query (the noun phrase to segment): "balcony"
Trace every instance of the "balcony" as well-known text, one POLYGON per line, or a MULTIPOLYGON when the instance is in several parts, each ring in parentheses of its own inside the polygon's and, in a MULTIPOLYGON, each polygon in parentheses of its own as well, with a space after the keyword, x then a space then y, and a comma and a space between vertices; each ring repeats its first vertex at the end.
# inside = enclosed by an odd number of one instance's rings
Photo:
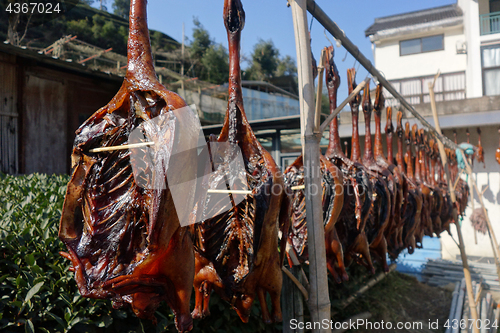
POLYGON ((486 35, 500 33, 500 11, 496 11, 498 12, 493 12, 486 14, 479 15, 480 23, 480 35, 486 35))
MULTIPOLYGON (((389 81, 396 91, 398 91, 411 105, 416 105, 430 102, 428 82, 434 82, 434 75, 429 76, 415 77, 389 81)), ((465 71, 460 72, 450 73, 442 73, 435 83, 435 98, 437 102, 457 100, 462 100, 466 98, 465 71)), ((399 101, 397 100, 384 89, 384 96, 386 99, 386 105, 389 106, 395 107, 399 106, 399 101)))

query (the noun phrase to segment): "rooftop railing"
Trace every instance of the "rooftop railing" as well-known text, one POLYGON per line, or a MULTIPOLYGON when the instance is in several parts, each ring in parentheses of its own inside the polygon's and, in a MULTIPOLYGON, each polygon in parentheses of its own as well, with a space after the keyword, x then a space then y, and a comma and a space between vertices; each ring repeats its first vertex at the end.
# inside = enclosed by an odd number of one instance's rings
POLYGON ((480 23, 480 35, 487 35, 491 34, 500 33, 500 11, 498 12, 493 12, 486 14, 479 15, 480 23))

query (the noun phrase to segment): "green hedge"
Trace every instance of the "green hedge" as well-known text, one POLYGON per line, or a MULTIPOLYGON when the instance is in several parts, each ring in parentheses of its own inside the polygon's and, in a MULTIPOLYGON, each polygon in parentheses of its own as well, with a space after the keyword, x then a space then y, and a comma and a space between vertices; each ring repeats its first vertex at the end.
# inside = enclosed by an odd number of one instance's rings
MULTIPOLYGON (((33 174, 25 176, 0 175, 0 331, 7 332, 175 332, 172 312, 164 302, 156 313, 159 325, 153 326, 149 320, 139 320, 129 309, 113 310, 110 301, 88 299, 80 295, 73 277, 73 273, 68 271, 70 263, 59 255, 58 251, 67 251, 57 236, 59 222, 68 176, 50 176, 39 174, 33 174)), ((260 318, 260 310, 255 303, 249 324, 243 324, 229 305, 214 294, 211 300, 211 316, 203 320, 195 320, 193 332, 277 332, 281 330, 281 325, 265 325, 260 318)))

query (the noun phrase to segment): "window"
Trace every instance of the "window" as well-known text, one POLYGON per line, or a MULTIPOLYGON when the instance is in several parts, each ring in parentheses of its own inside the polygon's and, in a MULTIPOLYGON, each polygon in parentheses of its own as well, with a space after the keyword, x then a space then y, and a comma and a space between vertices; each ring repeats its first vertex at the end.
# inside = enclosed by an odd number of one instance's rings
POLYGON ((435 35, 437 36, 432 36, 414 39, 402 41, 400 43, 400 56, 406 55, 427 52, 435 51, 444 49, 443 40, 443 35, 435 35))
POLYGON ((500 44, 486 47, 482 48, 483 86, 484 95, 490 96, 495 95, 500 95, 500 44))

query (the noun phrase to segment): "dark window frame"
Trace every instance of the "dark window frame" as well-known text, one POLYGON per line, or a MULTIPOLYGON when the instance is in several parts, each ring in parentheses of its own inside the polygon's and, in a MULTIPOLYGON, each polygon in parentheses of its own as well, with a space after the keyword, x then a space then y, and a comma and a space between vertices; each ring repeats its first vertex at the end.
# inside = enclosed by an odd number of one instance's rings
POLYGON ((492 44, 494 45, 489 45, 481 46, 480 51, 481 62, 482 88, 482 96, 489 96, 487 95, 486 94, 486 87, 485 76, 485 72, 490 71, 496 70, 500 70, 500 66, 486 67, 484 67, 484 63, 483 50, 488 49, 496 48, 500 48, 500 44, 492 44))
POLYGON ((401 56, 405 56, 418 54, 425 53, 440 51, 444 50, 444 34, 440 34, 436 35, 428 36, 417 38, 415 38, 404 40, 399 41, 399 55, 401 56), (425 51, 421 51, 423 50, 423 46, 422 39, 433 37, 438 37, 436 36, 441 36, 442 38, 442 48, 433 50, 425 51), (420 50, 419 52, 404 54, 402 54, 402 50, 401 43, 403 42, 410 41, 412 40, 420 40, 420 50))

